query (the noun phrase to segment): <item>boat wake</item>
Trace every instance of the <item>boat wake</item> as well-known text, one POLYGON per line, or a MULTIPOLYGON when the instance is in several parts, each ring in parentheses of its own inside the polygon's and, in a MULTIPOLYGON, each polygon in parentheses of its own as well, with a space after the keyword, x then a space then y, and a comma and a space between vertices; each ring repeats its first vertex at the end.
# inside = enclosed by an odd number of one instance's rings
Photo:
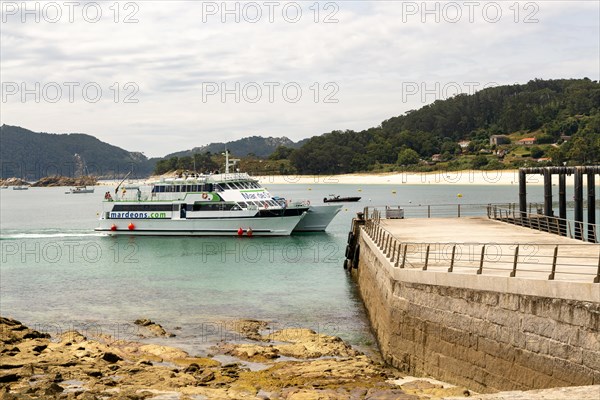
POLYGON ((30 239, 51 239, 70 238, 93 237, 101 237, 102 233, 85 231, 77 232, 58 232, 54 231, 28 232, 17 232, 3 231, 0 235, 0 240, 30 239))

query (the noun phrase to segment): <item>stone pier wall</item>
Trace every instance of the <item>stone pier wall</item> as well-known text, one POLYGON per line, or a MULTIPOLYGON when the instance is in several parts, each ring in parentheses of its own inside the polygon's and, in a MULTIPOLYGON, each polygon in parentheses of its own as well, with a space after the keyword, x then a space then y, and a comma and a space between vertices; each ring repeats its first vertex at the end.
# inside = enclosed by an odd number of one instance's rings
POLYGON ((491 392, 499 390, 520 390, 580 385, 600 384, 600 302, 596 301, 600 294, 600 284, 537 281, 501 277, 452 274, 414 269, 394 268, 364 232, 359 238, 360 252, 358 268, 353 271, 385 360, 402 371, 416 375, 427 375, 481 392, 491 392))

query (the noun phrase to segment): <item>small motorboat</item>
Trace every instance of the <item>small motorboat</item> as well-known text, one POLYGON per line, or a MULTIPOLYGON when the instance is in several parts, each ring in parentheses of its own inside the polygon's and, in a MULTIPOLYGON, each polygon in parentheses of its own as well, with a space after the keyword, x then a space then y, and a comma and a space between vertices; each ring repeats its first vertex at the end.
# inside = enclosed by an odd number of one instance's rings
POLYGON ((94 187, 79 186, 72 188, 64 193, 66 194, 79 194, 90 193, 94 193, 94 187))
POLYGON ((354 196, 346 197, 342 197, 338 195, 330 195, 330 197, 326 197, 322 200, 326 203, 333 202, 357 202, 362 198, 360 197, 352 197, 354 196))
POLYGON ((13 190, 28 190, 29 188, 29 186, 23 185, 17 185, 12 187, 13 190))

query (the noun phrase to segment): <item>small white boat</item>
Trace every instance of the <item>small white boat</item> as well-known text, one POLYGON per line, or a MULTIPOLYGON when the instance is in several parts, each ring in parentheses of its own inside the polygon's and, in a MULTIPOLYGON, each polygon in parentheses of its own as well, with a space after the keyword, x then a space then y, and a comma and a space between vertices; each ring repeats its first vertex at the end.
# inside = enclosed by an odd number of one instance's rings
POLYGON ((29 186, 23 185, 19 185, 17 186, 13 186, 12 189, 15 190, 28 190, 29 188, 29 186))
POLYGON ((85 186, 79 186, 72 188, 64 193, 66 194, 79 194, 90 193, 94 193, 94 187, 91 187, 89 188, 85 186))

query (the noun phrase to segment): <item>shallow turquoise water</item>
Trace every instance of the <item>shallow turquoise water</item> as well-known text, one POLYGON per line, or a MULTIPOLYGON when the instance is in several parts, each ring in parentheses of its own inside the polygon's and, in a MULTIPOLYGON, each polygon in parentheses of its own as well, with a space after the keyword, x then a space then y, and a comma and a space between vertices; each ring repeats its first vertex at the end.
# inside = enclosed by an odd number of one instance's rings
MULTIPOLYGON (((300 326, 339 336, 362 348, 373 343, 362 305, 353 283, 342 268, 347 235, 352 217, 366 206, 384 205, 453 204, 514 202, 517 198, 517 185, 488 187, 471 185, 456 186, 320 185, 267 185, 271 192, 294 200, 307 199, 318 205, 327 194, 358 195, 364 197, 359 203, 347 203, 325 233, 305 234, 276 238, 104 237, 93 232, 104 189, 98 187, 95 194, 65 195, 64 188, 33 188, 27 191, 1 190, 0 195, 1 248, 0 291, 0 314, 14 317, 31 326, 54 333, 73 328, 125 337, 135 336, 134 319, 144 317, 157 321, 179 336, 171 342, 202 354, 208 346, 230 334, 223 322, 241 318, 253 318, 271 321, 274 328, 300 326)), ((531 201, 541 201, 542 188, 531 187, 528 194, 531 201)), ((439 210, 455 210, 453 206, 439 210)))

